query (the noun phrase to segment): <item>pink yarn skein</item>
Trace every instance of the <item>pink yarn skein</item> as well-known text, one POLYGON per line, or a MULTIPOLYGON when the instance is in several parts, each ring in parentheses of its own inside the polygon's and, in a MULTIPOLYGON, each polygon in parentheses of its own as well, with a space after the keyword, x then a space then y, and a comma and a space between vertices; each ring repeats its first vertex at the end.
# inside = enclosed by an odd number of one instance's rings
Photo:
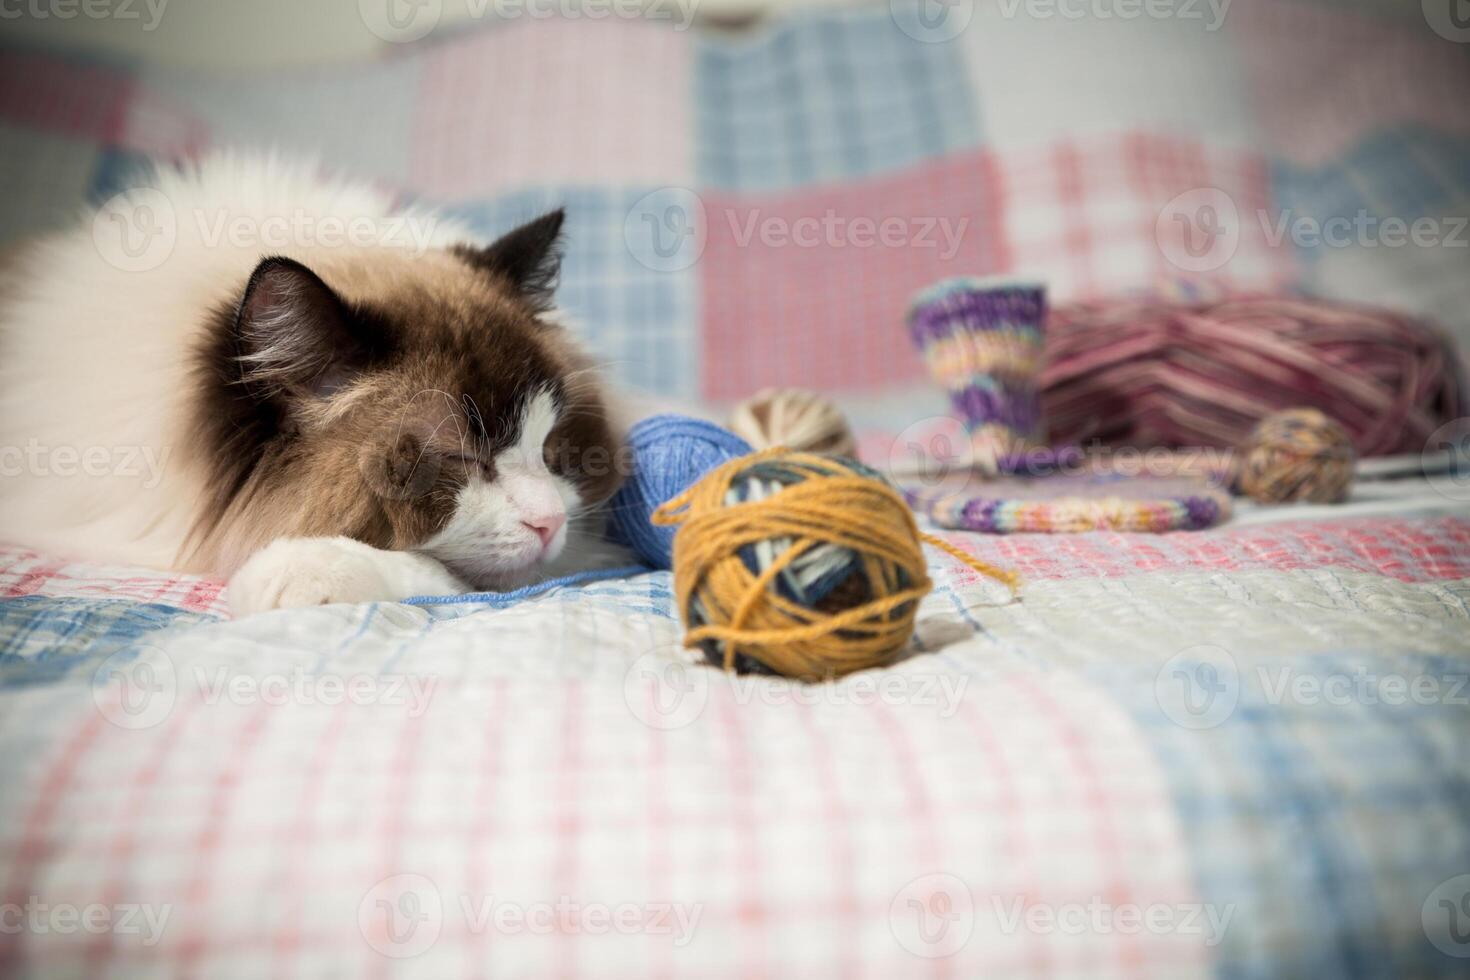
POLYGON ((1434 429, 1463 413, 1465 398, 1452 341, 1417 319, 1378 308, 1307 299, 1246 297, 1198 305, 1129 300, 1080 304, 1054 309, 1046 328, 1047 363, 1041 378, 1043 408, 1052 444, 1088 444, 1234 447, 1243 443, 1263 416, 1286 408, 1315 407, 1342 425, 1362 456, 1421 451, 1434 429))

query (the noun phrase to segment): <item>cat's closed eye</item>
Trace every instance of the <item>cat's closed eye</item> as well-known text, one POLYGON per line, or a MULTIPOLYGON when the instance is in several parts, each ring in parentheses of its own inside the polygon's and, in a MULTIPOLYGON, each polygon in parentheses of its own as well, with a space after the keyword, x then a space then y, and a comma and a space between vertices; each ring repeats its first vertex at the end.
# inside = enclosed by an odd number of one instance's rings
POLYGON ((495 469, 493 461, 485 457, 473 454, 452 453, 445 455, 445 461, 462 468, 468 473, 479 473, 487 480, 493 480, 495 476, 495 469))

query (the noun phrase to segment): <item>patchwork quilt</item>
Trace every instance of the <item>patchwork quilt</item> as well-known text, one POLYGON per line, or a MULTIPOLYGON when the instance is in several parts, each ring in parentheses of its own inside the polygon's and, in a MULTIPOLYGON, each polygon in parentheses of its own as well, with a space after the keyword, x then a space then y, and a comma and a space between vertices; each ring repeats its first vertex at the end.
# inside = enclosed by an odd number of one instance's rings
MULTIPOLYGON (((1019 602, 938 553, 914 642, 896 667, 813 686, 706 670, 683 651, 667 572, 463 600, 319 607, 230 620, 219 582, 0 549, 0 973, 38 976, 1223 976, 1462 976, 1470 935, 1470 489, 1451 478, 1340 507, 1251 512, 1208 532, 944 537, 1024 578, 1019 602)), ((1287 0, 1150 5, 1170 16, 1100 17, 1099 6, 961 2, 918 10, 898 1, 786 20, 738 36, 614 18, 523 19, 392 49, 375 63, 240 79, 0 48, 0 168, 9 191, 0 238, 16 240, 128 185, 138 163, 226 145, 279 146, 449 208, 489 235, 556 202, 569 205, 570 241, 561 297, 619 381, 716 403, 773 383, 828 388, 891 433, 940 404, 901 326, 910 293, 944 275, 1024 272, 1045 277, 1056 298, 1282 289, 1401 305, 1470 338, 1470 278, 1456 229, 1470 196, 1470 59, 1453 17, 1370 14, 1287 0), (1384 219, 1430 220, 1433 240, 1387 245, 1384 219), (1335 217, 1365 230, 1330 246, 1296 231, 1335 217)))
POLYGON ((1464 970, 1463 904, 1470 893, 1470 505, 1430 513, 1278 523, 1165 535, 947 536, 950 541, 1026 576, 1019 603, 936 553, 937 588, 923 603, 911 654, 894 668, 815 686, 722 674, 686 660, 666 572, 491 601, 320 607, 229 621, 216 582, 52 560, 12 549, 0 555, 3 733, 0 880, 9 968, 39 976, 184 975, 790 976, 794 975, 1451 976, 1464 970))

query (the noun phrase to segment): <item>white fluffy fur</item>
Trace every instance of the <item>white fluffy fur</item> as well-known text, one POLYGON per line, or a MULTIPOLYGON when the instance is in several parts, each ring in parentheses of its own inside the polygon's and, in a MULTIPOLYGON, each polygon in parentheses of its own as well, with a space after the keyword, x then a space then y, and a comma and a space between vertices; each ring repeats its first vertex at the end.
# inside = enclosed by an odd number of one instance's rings
POLYGON ((281 538, 257 552, 230 581, 228 595, 233 613, 238 616, 282 608, 333 603, 395 600, 417 595, 459 594, 469 587, 434 559, 416 553, 381 550, 347 537, 323 538, 281 538))
MULTIPOLYGON (((382 248, 416 248, 404 233, 392 234, 401 214, 432 231, 431 246, 445 246, 474 238, 463 227, 425 212, 396 211, 387 195, 365 184, 324 179, 312 164, 220 155, 186 171, 163 170, 151 181, 151 190, 131 192, 131 200, 152 205, 162 196, 172 209, 177 239, 157 267, 138 272, 119 267, 104 237, 112 229, 89 213, 77 227, 44 240, 18 257, 0 313, 0 447, 40 446, 47 462, 0 481, 0 539, 44 550, 161 567, 175 567, 204 487, 202 461, 190 458, 186 435, 189 356, 205 323, 205 311, 229 301, 263 254, 260 245, 216 235, 220 216, 264 231, 303 215, 361 224, 365 219, 383 222, 382 248), (74 473, 57 451, 111 455, 107 473, 74 473), (158 476, 132 475, 123 457, 148 453, 162 462, 158 476)), ((308 264, 326 246, 305 239, 270 250, 308 264)), ((114 209, 127 213, 127 199, 114 209)))

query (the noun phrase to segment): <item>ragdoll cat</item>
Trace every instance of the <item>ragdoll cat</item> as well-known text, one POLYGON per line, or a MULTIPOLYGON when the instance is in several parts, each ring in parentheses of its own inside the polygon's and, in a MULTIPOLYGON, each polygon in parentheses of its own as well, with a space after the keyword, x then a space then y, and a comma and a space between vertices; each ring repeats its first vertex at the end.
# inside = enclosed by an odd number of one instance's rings
POLYGON ((555 571, 609 560, 595 533, 578 534, 577 518, 611 495, 621 478, 620 421, 586 357, 549 314, 563 217, 560 210, 535 219, 484 247, 462 226, 430 212, 398 208, 374 187, 320 178, 311 167, 217 156, 185 171, 161 171, 149 187, 110 202, 81 227, 26 247, 8 261, 0 285, 0 449, 7 457, 0 483, 0 540, 54 552, 230 577, 229 598, 236 613, 327 602, 381 600, 516 585, 555 571))

